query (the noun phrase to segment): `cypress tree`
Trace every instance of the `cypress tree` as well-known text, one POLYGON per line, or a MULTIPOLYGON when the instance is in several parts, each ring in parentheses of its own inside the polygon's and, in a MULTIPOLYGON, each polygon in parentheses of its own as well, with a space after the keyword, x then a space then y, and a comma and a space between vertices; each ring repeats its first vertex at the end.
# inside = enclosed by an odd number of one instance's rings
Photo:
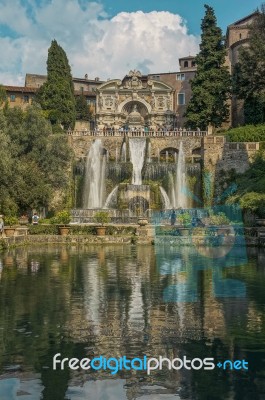
POLYGON ((62 47, 54 39, 48 51, 47 68, 47 80, 41 87, 37 95, 37 99, 40 103, 43 109, 47 111, 47 115, 52 124, 55 125, 62 124, 65 129, 74 127, 75 119, 75 107, 74 88, 72 79, 71 70, 66 54, 62 47))
POLYGON ((241 47, 239 55, 239 61, 236 65, 233 72, 233 83, 234 93, 241 99, 245 100, 244 108, 245 114, 245 123, 250 124, 265 123, 265 41, 265 5, 262 4, 260 12, 255 19, 250 27, 249 34, 249 45, 246 47, 241 47))
POLYGON ((225 59, 226 51, 221 29, 218 27, 214 11, 212 7, 205 5, 206 12, 201 25, 202 32, 201 37, 200 51, 195 60, 197 67, 197 71, 195 76, 191 83, 192 93, 192 97, 188 105, 186 115, 186 125, 194 129, 197 127, 204 130, 209 124, 214 127, 218 127, 227 120, 229 113, 229 107, 228 103, 230 87, 230 77, 228 69, 225 65, 225 59))
POLYGON ((76 116, 77 120, 88 121, 90 121, 91 117, 91 111, 88 105, 85 97, 83 93, 79 96, 76 98, 76 116))

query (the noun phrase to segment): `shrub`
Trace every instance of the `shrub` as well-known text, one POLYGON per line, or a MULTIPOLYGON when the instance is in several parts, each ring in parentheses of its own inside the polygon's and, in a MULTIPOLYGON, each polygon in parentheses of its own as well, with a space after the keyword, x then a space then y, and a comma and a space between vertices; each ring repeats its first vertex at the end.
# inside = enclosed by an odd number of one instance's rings
POLYGON ((262 125, 248 125, 232 129, 227 131, 225 134, 227 138, 230 142, 258 142, 265 141, 265 126, 264 124, 262 125))
POLYGON ((187 226, 191 224, 191 219, 192 219, 190 214, 188 213, 184 213, 179 215, 178 216, 177 218, 180 223, 181 223, 185 226, 187 226))
POLYGON ((46 225, 42 224, 44 225, 29 225, 29 232, 28 230, 29 235, 57 235, 58 233, 57 227, 54 225, 46 225))
POLYGON ((12 226, 18 224, 19 222, 18 218, 15 216, 5 216, 4 219, 5 225, 12 226))
POLYGON ((210 225, 226 225, 230 224, 230 221, 228 217, 222 212, 220 212, 216 214, 210 214, 208 221, 210 225))
POLYGON ((55 216, 50 219, 50 223, 53 224, 61 224, 66 225, 70 223, 71 219, 71 217, 69 211, 65 210, 58 212, 55 216))
POLYGON ((103 225, 109 222, 110 220, 109 213, 105 211, 100 211, 96 213, 95 212, 94 218, 95 222, 100 223, 102 225, 103 225))

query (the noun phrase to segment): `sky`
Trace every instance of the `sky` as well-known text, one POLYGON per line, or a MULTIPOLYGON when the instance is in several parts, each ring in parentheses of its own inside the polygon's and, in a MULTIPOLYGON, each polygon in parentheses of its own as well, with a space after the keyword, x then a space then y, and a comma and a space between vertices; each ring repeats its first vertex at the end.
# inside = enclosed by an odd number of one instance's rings
POLYGON ((204 13, 204 3, 208 4, 214 8, 218 24, 225 34, 227 25, 255 11, 261 4, 262 0, 207 0, 121 0, 0 0, 0 83, 7 85, 24 85, 25 73, 45 74, 48 49, 52 40, 56 39, 66 52, 72 69, 73 77, 83 77, 86 73, 91 80, 98 76, 100 79, 121 78, 132 69, 139 69, 143 74, 178 71, 178 58, 196 54, 199 50, 200 36, 200 26, 204 13))

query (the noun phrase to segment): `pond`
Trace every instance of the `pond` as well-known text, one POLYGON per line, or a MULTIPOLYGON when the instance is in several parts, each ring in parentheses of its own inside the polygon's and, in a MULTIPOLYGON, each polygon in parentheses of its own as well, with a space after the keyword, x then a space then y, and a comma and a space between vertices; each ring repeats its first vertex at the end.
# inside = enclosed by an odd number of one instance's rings
POLYGON ((112 245, 79 247, 33 246, 14 249, 0 255, 0 399, 44 400, 116 400, 131 399, 174 400, 265 399, 265 249, 226 249, 229 256, 222 262, 224 254, 210 255, 199 249, 186 247, 177 248, 165 244, 154 246, 112 245), (214 359, 214 368, 208 371, 203 368, 166 368, 169 364, 165 361, 162 369, 152 369, 148 375, 146 370, 123 368, 116 371, 110 368, 94 369, 70 369, 66 363, 64 369, 53 369, 53 358, 59 352, 62 358, 92 359, 101 356, 106 359, 126 356, 127 360, 164 357, 170 359, 214 359), (229 363, 225 367, 217 367, 217 363, 224 365, 225 360, 246 360, 245 368, 234 368, 229 363))

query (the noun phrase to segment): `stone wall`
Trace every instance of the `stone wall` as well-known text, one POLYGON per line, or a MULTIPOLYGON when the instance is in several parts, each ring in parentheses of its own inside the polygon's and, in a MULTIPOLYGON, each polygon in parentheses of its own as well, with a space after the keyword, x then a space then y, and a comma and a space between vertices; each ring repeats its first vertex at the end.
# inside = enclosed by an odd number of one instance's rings
MULTIPOLYGON (((150 137, 151 151, 150 157, 157 157, 159 152, 167 148, 174 148, 178 150, 180 146, 180 142, 184 143, 183 144, 183 149, 186 157, 191 157, 193 149, 200 149, 202 145, 202 137, 150 137)), ((70 146, 74 149, 75 156, 77 159, 85 157, 92 144, 97 138, 96 136, 79 136, 69 135, 68 138, 70 146)), ((119 137, 115 136, 116 137, 107 136, 109 137, 100 137, 101 142, 103 147, 108 151, 110 157, 115 159, 116 155, 116 148, 119 155, 124 141, 124 136, 119 137)), ((128 141, 128 138, 125 139, 128 141)))
POLYGON ((238 142, 228 143, 225 142, 225 137, 221 136, 215 136, 211 137, 205 137, 203 140, 203 147, 204 153, 203 157, 204 163, 204 168, 212 172, 227 171, 234 169, 237 173, 241 173, 245 172, 248 168, 251 161, 256 153, 259 149, 259 143, 255 142, 237 143, 238 142))

